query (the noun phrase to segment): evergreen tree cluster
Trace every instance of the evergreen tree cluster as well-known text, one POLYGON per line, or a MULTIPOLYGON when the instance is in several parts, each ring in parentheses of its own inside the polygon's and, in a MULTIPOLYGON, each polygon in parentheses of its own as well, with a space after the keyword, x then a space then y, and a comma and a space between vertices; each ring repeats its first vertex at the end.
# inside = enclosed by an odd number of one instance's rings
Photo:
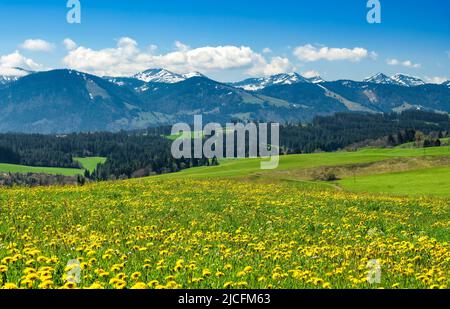
POLYGON ((302 124, 282 126, 280 129, 280 143, 285 148, 287 153, 310 153, 318 151, 335 151, 356 143, 368 140, 373 140, 385 137, 388 137, 388 146, 393 146, 409 142, 414 141, 416 132, 420 131, 426 134, 439 131, 441 135, 447 135, 450 130, 450 120, 448 115, 421 111, 406 111, 400 114, 395 113, 389 114, 342 113, 339 113, 332 116, 321 116, 317 117, 309 124, 304 125, 302 124))

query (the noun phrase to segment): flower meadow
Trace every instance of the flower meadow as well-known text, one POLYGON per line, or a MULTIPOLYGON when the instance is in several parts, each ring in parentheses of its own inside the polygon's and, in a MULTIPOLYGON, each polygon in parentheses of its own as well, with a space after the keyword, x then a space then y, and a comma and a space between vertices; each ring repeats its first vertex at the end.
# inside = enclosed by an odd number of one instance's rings
POLYGON ((158 179, 158 178, 90 184, 82 187, 65 187, 0 189, 0 288, 52 289, 65 288, 147 289, 292 288, 358 288, 448 288, 450 279, 449 200, 432 198, 412 198, 368 195, 331 191, 305 190, 289 183, 266 184, 235 180, 158 179), (374 260, 380 264, 380 282, 368 282, 369 262, 374 260), (73 280, 71 260, 79 261, 79 280, 73 280))

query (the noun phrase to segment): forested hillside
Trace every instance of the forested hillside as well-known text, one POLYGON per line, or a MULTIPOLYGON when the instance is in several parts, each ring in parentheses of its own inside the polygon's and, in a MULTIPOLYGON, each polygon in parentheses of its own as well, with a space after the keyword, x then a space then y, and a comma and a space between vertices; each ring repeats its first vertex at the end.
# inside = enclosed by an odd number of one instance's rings
MULTIPOLYGON (((174 172, 191 167, 217 164, 217 160, 199 159, 174 159, 171 153, 170 127, 161 127, 138 131, 112 133, 106 132, 59 135, 19 134, 0 134, 0 163, 5 163, 35 166, 69 168, 81 168, 74 157, 102 157, 107 158, 105 163, 100 165, 92 172, 87 171, 85 177, 98 180, 139 177, 174 172)), ((308 153, 320 151, 336 151, 357 143, 364 147, 364 141, 383 140, 376 146, 387 147, 414 141, 420 137, 424 146, 437 146, 432 137, 446 137, 450 131, 450 121, 448 115, 417 111, 409 111, 398 114, 339 113, 333 116, 316 117, 309 125, 293 124, 282 126, 280 130, 281 152, 285 154, 308 153)))

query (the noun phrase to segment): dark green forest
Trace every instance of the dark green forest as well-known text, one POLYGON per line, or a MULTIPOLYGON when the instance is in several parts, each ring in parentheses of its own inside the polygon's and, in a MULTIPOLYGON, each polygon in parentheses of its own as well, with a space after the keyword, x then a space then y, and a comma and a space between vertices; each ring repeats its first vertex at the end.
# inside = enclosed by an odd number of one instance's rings
MULTIPOLYGON (((59 135, 19 134, 0 134, 0 162, 33 166, 73 168, 81 167, 72 158, 98 156, 107 158, 106 162, 98 167, 92 174, 86 173, 86 177, 95 180, 142 177, 151 175, 174 172, 191 167, 218 164, 216 159, 174 159, 171 154, 171 140, 165 137, 170 134, 171 127, 159 127, 139 131, 110 133, 106 132, 59 135)), ((382 147, 389 147, 417 140, 418 131, 424 136, 445 137, 450 131, 450 121, 448 115, 419 111, 410 111, 397 114, 338 113, 332 116, 318 116, 309 124, 288 124, 280 127, 280 140, 282 152, 286 154, 309 153, 320 151, 337 151, 353 145, 380 139, 382 147)), ((437 140, 428 137, 423 142, 424 146, 439 146, 437 140)))
POLYGON ((427 135, 434 133, 433 135, 447 136, 450 131, 450 119, 448 115, 421 111, 406 111, 400 114, 395 113, 387 114, 343 113, 338 113, 332 116, 318 116, 309 124, 305 125, 291 124, 280 128, 280 144, 285 147, 288 153, 310 153, 318 151, 323 151, 330 152, 345 148, 353 144, 386 137, 388 141, 382 146, 387 147, 414 141, 416 132, 421 132, 427 135))

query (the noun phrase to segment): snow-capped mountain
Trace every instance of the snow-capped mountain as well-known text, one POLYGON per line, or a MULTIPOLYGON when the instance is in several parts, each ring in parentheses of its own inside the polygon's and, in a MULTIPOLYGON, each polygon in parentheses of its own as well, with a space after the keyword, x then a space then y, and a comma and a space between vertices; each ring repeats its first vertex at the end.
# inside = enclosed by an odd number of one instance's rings
POLYGON ((150 69, 139 73, 131 77, 137 79, 146 83, 152 82, 161 83, 166 83, 171 84, 180 82, 190 78, 197 77, 205 77, 204 75, 198 72, 192 72, 185 74, 181 74, 175 73, 165 69, 159 68, 155 69, 150 69))
POLYGON ((376 74, 363 80, 363 82, 379 84, 392 85, 399 85, 399 83, 386 75, 382 73, 378 73, 376 74))
POLYGON ((183 75, 172 72, 165 69, 151 69, 144 71, 137 74, 132 77, 147 83, 149 82, 166 83, 175 83, 183 81, 187 78, 183 76, 183 75))
POLYGON ((206 76, 198 72, 189 72, 191 73, 183 74, 183 76, 186 80, 187 79, 195 77, 206 77, 206 76))
POLYGON ((404 74, 397 74, 393 76, 390 78, 400 85, 408 87, 420 86, 425 84, 425 82, 419 78, 404 74))
POLYGON ((382 73, 377 73, 377 74, 362 81, 369 83, 381 84, 390 85, 395 85, 407 87, 413 87, 423 85, 425 84, 425 82, 419 78, 404 74, 396 74, 390 77, 382 73))
POLYGON ((18 80, 18 79, 22 77, 30 74, 34 72, 30 71, 20 68, 17 67, 13 68, 7 69, 8 73, 8 75, 0 75, 0 85, 5 85, 18 80))
POLYGON ((20 78, 17 76, 12 76, 0 75, 0 85, 5 85, 11 82, 18 80, 20 78))
POLYGON ((309 81, 312 83, 316 84, 325 82, 325 80, 324 80, 319 76, 314 76, 316 77, 308 78, 308 82, 309 81))
POLYGON ((446 81, 443 83, 441 84, 450 88, 450 80, 446 81))
POLYGON ((234 83, 230 84, 235 87, 250 91, 255 91, 263 89, 270 86, 277 85, 287 85, 299 83, 310 83, 310 81, 299 74, 294 72, 295 73, 288 73, 278 74, 266 77, 258 78, 252 78, 241 81, 241 82, 234 83))
MULTIPOLYGON (((408 85, 415 85, 421 82, 407 76, 397 75, 396 80, 379 74, 368 82, 346 80, 328 81, 317 83, 318 79, 309 80, 295 73, 278 75, 262 78, 255 78, 237 83, 238 89, 229 84, 214 81, 197 73, 182 75, 160 70, 147 71, 147 80, 157 80, 163 83, 146 82, 132 77, 99 77, 78 71, 64 69, 41 72, 37 72, 0 86, 0 132, 9 132, 58 133, 67 132, 132 129, 140 129, 151 126, 190 120, 192 115, 201 113, 210 121, 225 123, 237 118, 282 122, 310 121, 314 116, 340 112, 361 111, 390 113, 419 108, 424 110, 450 112, 450 82, 416 87, 394 86, 401 82, 408 85), (181 82, 176 82, 168 76, 175 76, 181 82), (169 79, 156 79, 157 76, 169 79), (244 91, 249 88, 256 91, 244 91)), ((1 70, 10 82, 13 78, 10 70, 1 70)), ((140 77, 144 78, 144 71, 140 77)))

